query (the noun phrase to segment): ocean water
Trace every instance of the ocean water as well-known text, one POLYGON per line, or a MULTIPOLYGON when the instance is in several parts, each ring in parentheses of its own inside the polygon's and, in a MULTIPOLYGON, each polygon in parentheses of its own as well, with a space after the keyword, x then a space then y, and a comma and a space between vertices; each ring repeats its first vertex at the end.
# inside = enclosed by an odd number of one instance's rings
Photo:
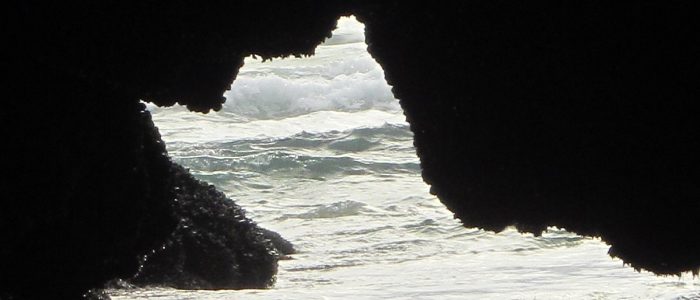
POLYGON ((109 291, 114 299, 503 299, 700 299, 700 280, 688 274, 678 277, 658 277, 646 272, 637 272, 605 254, 608 247, 599 240, 575 235, 554 227, 542 236, 522 235, 510 229, 498 234, 462 227, 433 195, 428 194, 429 187, 422 181, 410 131, 400 108, 384 79, 382 70, 366 52, 362 25, 352 18, 342 18, 332 38, 318 48, 315 57, 293 58, 263 62, 249 58, 227 96, 227 102, 222 111, 205 115, 188 112, 180 106, 166 109, 148 106, 173 158, 199 178, 215 185, 247 210, 248 215, 264 227, 277 231, 296 245, 300 252, 281 262, 275 286, 262 290, 189 291, 164 288, 151 288, 109 291))

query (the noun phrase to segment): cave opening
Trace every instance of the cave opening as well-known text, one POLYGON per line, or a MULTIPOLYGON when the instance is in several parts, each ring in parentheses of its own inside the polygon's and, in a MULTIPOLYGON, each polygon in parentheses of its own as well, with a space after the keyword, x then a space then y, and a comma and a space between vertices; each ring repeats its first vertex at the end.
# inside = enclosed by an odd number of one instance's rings
MULTIPOLYGON (((412 144, 412 136, 399 105, 386 82, 381 68, 366 51, 362 24, 351 17, 340 18, 334 36, 318 47, 313 57, 277 59, 266 63, 250 56, 226 96, 227 100, 221 111, 204 115, 192 113, 181 107, 161 108, 148 106, 174 160, 186 167, 199 179, 213 184, 247 210, 248 216, 263 226, 278 232, 297 246, 298 251, 291 259, 281 261, 276 285, 265 291, 234 291, 237 298, 286 298, 310 299, 331 296, 342 298, 457 298, 467 295, 474 298, 603 297, 635 296, 645 298, 684 292, 696 286, 693 282, 638 273, 605 255, 608 247, 596 239, 582 237, 554 228, 540 237, 522 235, 511 229, 497 234, 463 227, 428 190, 420 175, 420 166, 412 144)), ((157 290, 142 295, 160 294, 174 299, 194 293, 203 298, 219 298, 222 292, 157 290)), ((124 297, 139 298, 133 294, 124 297)))

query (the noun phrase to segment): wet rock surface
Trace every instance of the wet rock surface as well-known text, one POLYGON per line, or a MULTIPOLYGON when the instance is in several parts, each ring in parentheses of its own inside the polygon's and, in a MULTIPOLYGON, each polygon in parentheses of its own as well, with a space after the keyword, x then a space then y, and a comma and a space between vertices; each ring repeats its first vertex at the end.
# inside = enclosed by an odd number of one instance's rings
MULTIPOLYGON (((611 253, 636 267, 667 275, 700 268, 700 192, 695 181, 700 170, 697 109, 692 105, 697 96, 698 62, 694 10, 683 5, 650 1, 628 4, 595 1, 575 4, 514 3, 507 1, 473 1, 453 3, 390 1, 305 1, 262 3, 255 1, 208 1, 202 4, 183 1, 47 3, 15 1, 7 5, 4 69, 9 74, 0 114, 2 198, 0 210, 0 295, 3 299, 74 298, 114 277, 128 278, 138 272, 140 257, 169 241, 182 247, 165 248, 173 253, 186 253, 192 279, 181 279, 183 285, 207 282, 213 286, 221 284, 206 276, 191 258, 212 255, 224 259, 229 253, 210 250, 229 241, 202 233, 186 233, 185 224, 226 231, 205 221, 220 212, 235 212, 238 208, 214 199, 215 206, 202 209, 194 197, 187 223, 177 219, 172 202, 178 177, 190 188, 184 196, 222 198, 207 187, 176 174, 154 127, 138 102, 139 98, 161 105, 183 104, 198 112, 218 108, 245 55, 256 54, 265 58, 312 54, 316 45, 329 35, 338 16, 352 13, 365 23, 370 53, 379 61, 410 122, 425 179, 447 207, 467 225, 498 231, 509 225, 535 234, 548 226, 560 226, 577 233, 601 237, 611 245, 611 253)), ((234 245, 261 255, 248 259, 235 254, 215 272, 245 285, 269 275, 271 268, 256 266, 239 278, 230 268, 261 260, 269 245, 234 245)), ((240 233, 227 237, 236 241, 264 241, 259 232, 244 224, 240 233)), ((237 219, 218 215, 216 219, 228 225, 237 219)))
POLYGON ((185 289, 223 289, 264 288, 272 285, 277 269, 277 259, 279 255, 290 254, 293 249, 290 243, 276 233, 259 227, 253 222, 245 217, 243 209, 212 186, 194 179, 184 168, 174 165, 173 170, 175 180, 182 183, 176 187, 174 203, 174 217, 178 222, 174 231, 162 247, 145 256, 141 267, 135 276, 128 281, 139 286, 147 285, 166 286, 185 289), (280 249, 276 245, 287 245, 280 249))

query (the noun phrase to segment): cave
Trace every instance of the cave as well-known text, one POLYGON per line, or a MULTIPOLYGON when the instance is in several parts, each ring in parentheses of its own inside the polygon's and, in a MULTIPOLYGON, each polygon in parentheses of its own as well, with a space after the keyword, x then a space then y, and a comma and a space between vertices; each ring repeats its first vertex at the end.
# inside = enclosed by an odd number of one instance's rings
POLYGON ((698 143, 696 110, 691 102, 696 96, 697 51, 693 28, 696 21, 689 6, 651 2, 630 4, 597 2, 552 4, 473 1, 456 3, 341 1, 251 2, 125 2, 111 3, 13 3, 8 6, 7 72, 9 93, 0 112, 2 127, 2 231, 0 299, 75 298, 115 277, 128 278, 141 271, 144 260, 173 245, 173 232, 183 229, 182 212, 208 222, 213 214, 238 225, 236 270, 212 270, 227 275, 241 287, 260 286, 275 273, 273 238, 231 206, 217 189, 192 177, 187 170, 172 162, 142 100, 160 106, 182 105, 198 113, 222 108, 223 94, 235 79, 244 57, 254 54, 264 59, 309 55, 332 32, 339 16, 354 15, 365 24, 368 51, 382 67, 395 97, 399 99, 413 134, 424 182, 465 227, 500 232, 512 225, 519 231, 538 235, 553 225, 584 236, 597 237, 610 245, 609 253, 633 267, 660 274, 698 273, 700 267, 699 192, 696 184, 698 143))

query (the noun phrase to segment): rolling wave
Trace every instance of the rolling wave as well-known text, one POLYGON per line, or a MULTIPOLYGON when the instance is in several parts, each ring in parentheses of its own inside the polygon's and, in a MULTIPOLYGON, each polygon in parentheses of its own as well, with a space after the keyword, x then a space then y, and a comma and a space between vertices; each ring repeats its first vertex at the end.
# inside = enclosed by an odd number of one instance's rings
POLYGON ((416 173, 420 171, 419 163, 412 154, 414 152, 411 145, 412 135, 406 124, 392 124, 386 123, 381 126, 356 128, 346 131, 334 131, 314 133, 302 132, 288 137, 278 138, 251 138, 221 142, 199 143, 182 143, 172 144, 171 153, 177 157, 178 162, 200 172, 210 173, 215 172, 250 172, 262 174, 270 174, 296 176, 313 178, 340 175, 383 174, 387 172, 402 173, 416 173), (396 152, 395 157, 386 154, 396 152))

